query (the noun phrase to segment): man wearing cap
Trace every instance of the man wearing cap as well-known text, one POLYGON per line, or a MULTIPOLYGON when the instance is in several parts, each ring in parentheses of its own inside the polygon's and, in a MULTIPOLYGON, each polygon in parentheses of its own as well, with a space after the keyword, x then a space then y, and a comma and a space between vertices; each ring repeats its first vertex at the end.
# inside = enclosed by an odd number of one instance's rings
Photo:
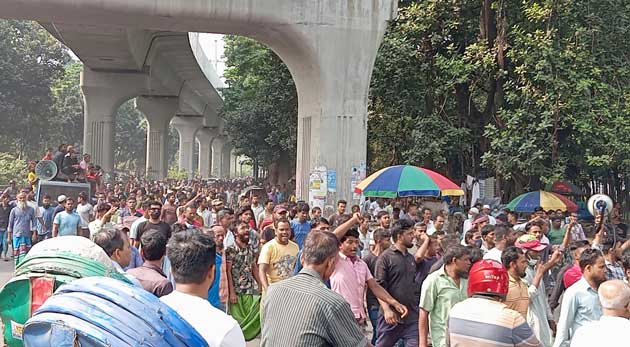
POLYGON ((57 205, 55 208, 53 218, 59 213, 65 210, 65 202, 67 198, 66 196, 62 194, 57 197, 57 205))
POLYGON ((508 275, 504 267, 499 263, 492 260, 483 260, 471 266, 468 283, 468 299, 454 305, 450 311, 448 322, 448 345, 452 347, 487 346, 506 346, 523 347, 542 346, 523 317, 503 303, 508 291, 508 275))
POLYGON ((218 216, 217 216, 219 212, 220 211, 224 208, 224 204, 222 200, 220 199, 213 199, 211 202, 212 210, 211 214, 211 218, 210 218, 213 224, 217 224, 219 223, 218 216))
POLYGON ((550 347, 553 342, 552 332, 556 327, 547 297, 544 280, 537 277, 542 277, 563 258, 560 250, 556 250, 551 257, 548 262, 543 264, 541 260, 541 253, 548 246, 540 242, 537 238, 532 235, 523 235, 516 240, 515 246, 521 249, 525 254, 528 266, 525 272, 525 282, 533 284, 529 288, 529 307, 527 311, 527 321, 543 346, 550 347))
POLYGON ((479 210, 475 207, 471 207, 468 212, 468 219, 465 220, 463 224, 462 235, 462 240, 464 234, 473 227, 473 223, 477 218, 479 215, 479 210))
POLYGON ((482 206, 481 214, 488 217, 489 224, 492 225, 496 225, 496 219, 490 214, 491 210, 489 204, 488 206, 487 204, 482 206))

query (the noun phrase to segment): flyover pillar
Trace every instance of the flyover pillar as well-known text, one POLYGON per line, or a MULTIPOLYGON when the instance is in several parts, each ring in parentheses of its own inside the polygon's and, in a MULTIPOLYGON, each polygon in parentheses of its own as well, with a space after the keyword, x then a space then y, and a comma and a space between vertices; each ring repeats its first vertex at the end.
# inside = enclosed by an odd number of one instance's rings
POLYGON ((219 178, 224 178, 223 173, 224 175, 223 164, 223 149, 225 144, 227 140, 227 136, 218 136, 213 139, 212 144, 212 175, 219 178))
POLYGON ((83 152, 91 154, 95 164, 100 166, 108 175, 114 171, 114 142, 115 116, 120 105, 127 100, 137 96, 146 88, 146 75, 132 73, 124 74, 120 73, 96 72, 85 66, 81 74, 80 86, 83 92, 84 110, 84 127, 83 152))
POLYGON ((367 148, 367 114, 368 92, 376 55, 386 29, 387 19, 393 18, 395 5, 389 2, 382 2, 380 7, 372 9, 380 12, 367 19, 357 14, 346 22, 340 22, 335 26, 305 25, 302 32, 310 47, 310 54, 303 54, 299 57, 292 57, 290 52, 279 54, 286 62, 295 80, 299 100, 298 113, 296 178, 296 191, 298 199, 309 201, 309 176, 318 168, 336 172, 336 189, 327 191, 325 199, 310 203, 334 205, 336 200, 343 199, 350 201, 354 199, 352 185, 365 173, 367 148))
POLYGON ((185 117, 177 116, 170 122, 177 131, 179 135, 179 169, 187 172, 188 177, 192 177, 194 173, 193 163, 194 164, 193 158, 195 135, 198 129, 203 126, 203 119, 200 117, 185 117))
POLYGON ((198 129, 196 136, 197 140, 199 144, 199 168, 200 174, 202 178, 210 178, 212 171, 212 142, 214 138, 218 135, 218 129, 214 128, 205 127, 198 129))
POLYGON ((136 98, 136 106, 138 110, 144 114, 148 122, 147 137, 146 170, 147 177, 153 179, 163 179, 167 176, 168 170, 168 134, 170 121, 174 116, 179 106, 179 100, 175 97, 154 97, 144 96, 136 98))
POLYGON ((222 152, 222 174, 224 178, 230 178, 232 174, 231 168, 232 166, 232 159, 231 161, 232 155, 232 151, 234 147, 232 144, 226 141, 226 142, 223 147, 222 152))

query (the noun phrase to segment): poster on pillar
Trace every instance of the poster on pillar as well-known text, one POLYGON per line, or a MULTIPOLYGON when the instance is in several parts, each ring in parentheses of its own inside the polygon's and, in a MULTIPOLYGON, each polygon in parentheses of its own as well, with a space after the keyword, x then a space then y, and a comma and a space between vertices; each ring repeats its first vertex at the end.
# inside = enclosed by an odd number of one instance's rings
POLYGON ((336 191, 336 170, 334 169, 329 169, 327 172, 327 184, 328 192, 333 193, 337 192, 336 191))
POLYGON ((327 187, 327 169, 323 166, 319 167, 315 167, 313 171, 310 173, 309 180, 309 204, 313 207, 318 206, 323 209, 325 202, 328 188, 327 187))
POLYGON ((351 178, 351 189, 353 193, 353 199, 358 201, 361 197, 361 195, 354 192, 357 185, 366 178, 366 165, 365 161, 361 161, 359 166, 354 166, 352 167, 351 178))

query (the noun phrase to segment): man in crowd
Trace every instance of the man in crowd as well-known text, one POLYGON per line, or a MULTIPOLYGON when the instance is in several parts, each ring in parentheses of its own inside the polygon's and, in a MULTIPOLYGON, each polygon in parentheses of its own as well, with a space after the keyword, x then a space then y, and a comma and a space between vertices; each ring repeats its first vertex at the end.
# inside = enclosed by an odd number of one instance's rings
POLYGON ((448 345, 452 347, 487 346, 502 346, 525 347, 542 346, 539 342, 523 317, 519 313, 508 308, 503 302, 508 290, 508 276, 504 267, 499 263, 493 260, 483 260, 474 264, 471 268, 468 283, 468 294, 470 298, 455 304, 450 311, 448 322, 448 345))
POLYGON ((7 242, 12 244, 15 265, 18 265, 24 258, 32 246, 33 242, 32 239, 36 237, 36 231, 37 221, 35 211, 32 207, 28 206, 26 202, 27 197, 25 193, 21 192, 16 195, 17 204, 16 207, 11 210, 9 217, 7 231, 7 242))
POLYGON ((469 257, 468 250, 463 246, 458 245, 446 248, 443 258, 444 265, 438 270, 432 273, 427 277, 422 285, 419 307, 419 317, 418 321, 419 339, 419 347, 428 347, 428 336, 430 332, 433 347, 446 347, 446 329, 448 316, 453 305, 466 299, 467 295, 467 277, 471 264, 469 257))
POLYGON ((88 224, 89 234, 90 239, 103 228, 112 228, 116 226, 111 222, 111 217, 117 212, 117 207, 108 205, 107 203, 103 203, 96 206, 96 217, 93 221, 88 224))
POLYGON ((177 216, 176 211, 177 207, 176 202, 176 194, 172 192, 167 194, 166 202, 164 204, 162 208, 161 215, 161 220, 169 225, 169 226, 177 222, 177 216))
POLYGON ((396 300, 378 284, 371 274, 367 265, 361 258, 357 256, 359 240, 359 232, 354 228, 349 230, 341 237, 340 241, 339 256, 336 263, 335 268, 330 278, 331 289, 342 296, 350 305, 355 318, 360 327, 365 330, 367 319, 365 296, 366 289, 368 289, 381 301, 385 303, 388 309, 392 308, 396 311, 404 318, 407 314, 407 309, 396 300))
POLYGON ((0 196, 0 255, 4 255, 4 261, 8 261, 9 259, 7 256, 9 245, 12 245, 12 240, 8 240, 7 236, 7 232, 11 210, 14 208, 13 204, 10 204, 10 198, 9 194, 2 193, 0 196))
POLYGON ((420 290, 414 285, 415 265, 414 257, 407 250, 413 246, 414 231, 412 222, 406 220, 400 220, 394 224, 391 230, 392 239, 394 243, 392 247, 384 251, 377 259, 375 269, 375 276, 377 283, 385 289, 394 299, 407 308, 408 314, 404 315, 391 307, 388 303, 381 301, 381 312, 379 316, 377 326, 378 334, 376 346, 393 346, 399 339, 404 341, 406 347, 418 345, 418 332, 417 328, 418 310, 418 304, 414 290, 420 290))
MULTIPOLYGON (((484 254, 484 259, 494 260, 501 263, 502 252, 507 248, 508 244, 508 239, 510 232, 505 226, 497 226, 494 230, 494 235, 493 240, 494 246, 489 251, 484 254)), ((511 242, 515 241, 512 238, 511 242)), ((483 236, 483 230, 482 233, 483 236)))
POLYGON ((67 153, 64 155, 63 160, 61 167, 61 172, 66 175, 68 182, 76 182, 81 169, 80 168, 78 159, 73 146, 67 145, 67 153))
POLYGON ((81 224, 79 215, 74 211, 74 199, 71 197, 66 197, 64 207, 65 207, 64 211, 58 213, 54 218, 52 234, 53 234, 53 237, 61 236, 74 235, 81 235, 81 224))
POLYGON ((365 256, 369 253, 370 249, 373 245, 373 233, 370 229, 370 224, 372 216, 368 213, 362 213, 362 220, 358 227, 361 253, 361 257, 365 256))
POLYGON ((628 333, 630 330, 630 286, 620 280, 610 280, 603 283, 599 286, 598 293, 599 300, 601 304, 603 314, 599 320, 587 323, 576 331, 571 343, 571 347, 590 347, 594 346, 621 347, 628 345, 628 333))
POLYGON ((495 226, 491 224, 484 226, 481 231, 482 243, 480 249, 483 251, 484 255, 490 251, 491 249, 495 247, 495 226))
POLYGON ((378 223, 378 227, 386 229, 389 229, 391 224, 390 221, 390 215, 385 211, 381 211, 376 214, 376 219, 378 223))
POLYGON ((93 239, 94 243, 101 247, 110 258, 116 270, 125 276, 130 281, 136 285, 141 287, 141 285, 135 277, 125 272, 124 268, 130 265, 132 256, 128 237, 126 233, 121 230, 113 228, 106 228, 94 235, 93 239))
POLYGON ((606 269, 605 262, 602 252, 596 249, 590 248, 583 251, 580 257, 579 264, 583 274, 582 278, 565 291, 561 306, 561 311, 558 323, 556 336, 553 347, 567 347, 573 336, 577 330, 588 322, 598 320, 602 315, 602 308, 598 296, 598 289, 601 283, 606 282, 606 269))
POLYGON ((92 205, 88 202, 88 198, 86 192, 79 192, 77 199, 76 213, 80 216, 81 233, 79 235, 86 237, 90 235, 88 226, 93 219, 94 215, 94 209, 92 205))
POLYGON ((430 236, 431 235, 435 232, 435 229, 432 218, 432 212, 430 208, 426 207, 422 209, 422 221, 427 227, 427 232, 430 236))
MULTIPOLYGON (((328 289, 323 283, 328 280, 334 270, 338 255, 338 239, 333 233, 313 231, 307 237, 304 243, 303 252, 304 268, 294 277, 271 285, 262 304, 263 325, 261 347, 296 346, 322 347, 326 346, 347 347, 366 347, 368 343, 356 322, 349 304, 339 295, 328 289)), ((278 230, 285 229, 282 225, 278 230)))
POLYGON ((404 215, 399 218, 401 219, 405 219, 410 221, 415 224, 419 221, 418 210, 418 205, 414 203, 410 203, 407 207, 407 213, 403 214, 404 215))
POLYGON ((141 266, 128 270, 128 273, 135 277, 140 283, 144 289, 159 297, 170 294, 173 290, 173 286, 162 270, 162 263, 166 252, 167 238, 165 234, 157 230, 150 230, 142 234, 141 239, 141 254, 144 261, 141 266))
POLYGON ((496 225, 496 218, 491 215, 491 211, 490 206, 486 204, 487 205, 483 205, 481 210, 481 214, 486 216, 488 217, 489 225, 496 225))
POLYGON ((250 242, 250 225, 242 220, 236 223, 236 237, 233 245, 226 247, 224 252, 225 254, 226 270, 229 289, 229 312, 239 323, 246 340, 250 340, 256 337, 260 332, 260 317, 258 313, 260 310, 260 294, 259 290, 260 286, 258 267, 256 260, 258 256, 250 242))
MULTIPOLYGON (((368 255, 362 256, 371 274, 375 274, 376 263, 380 255, 391 246, 391 234, 388 229, 378 228, 373 232, 374 246, 370 251, 368 248, 368 255)), ((380 305, 374 293, 368 288, 366 294, 366 302, 369 317, 373 331, 371 342, 375 346, 378 334, 377 325, 380 307, 380 305)))
POLYGON ((224 259, 225 237, 228 232, 223 226, 217 225, 213 226, 208 234, 213 236, 215 244, 215 273, 214 280, 207 294, 207 298, 211 305, 225 313, 226 304, 229 296, 227 273, 224 273, 226 266, 224 259))
POLYGON ((321 218, 322 216, 322 209, 318 206, 314 206, 311 210, 311 220, 321 218))
POLYGON ((305 203, 298 204, 298 211, 297 218, 291 221, 291 228, 293 232, 293 241, 297 244, 299 248, 302 248, 304 240, 310 231, 310 221, 308 221, 309 210, 309 206, 305 203))
POLYGON ((264 205, 264 211, 259 214, 257 218, 258 222, 257 223, 258 229, 259 231, 263 231, 266 226, 272 224, 273 224, 274 212, 275 209, 274 206, 273 200, 266 200, 265 204, 264 205))
POLYGON ((339 200, 337 203, 337 208, 336 213, 329 217, 328 220, 329 221, 331 226, 334 227, 338 225, 339 224, 338 219, 341 217, 345 215, 346 208, 347 204, 347 201, 343 200, 339 200))
POLYGON ((53 224, 55 213, 55 207, 51 205, 51 196, 45 193, 42 197, 42 206, 37 207, 40 211, 41 220, 42 221, 38 220, 37 227, 37 234, 38 242, 52 237, 52 232, 53 224))
POLYGON ((298 245, 290 240, 291 229, 290 228, 290 222, 285 218, 280 218, 275 221, 275 238, 267 243, 263 246, 258 259, 259 271, 259 277, 264 294, 271 283, 272 284, 288 278, 292 275, 299 249, 298 245))
POLYGON ((259 218, 260 214, 264 212, 264 208, 260 202, 259 196, 256 194, 252 195, 252 196, 250 208, 252 209, 253 213, 253 217, 256 223, 256 227, 258 226, 260 222, 259 218))
POLYGON ((160 298, 163 302, 174 310, 197 330, 210 346, 233 347, 245 347, 245 340, 236 320, 211 305, 207 300, 208 292, 215 278, 215 245, 211 236, 196 230, 185 230, 173 234, 167 245, 167 255, 171 262, 172 273, 176 282, 175 289, 172 293, 160 298))
POLYGON ((171 235, 171 228, 169 224, 161 219, 161 213, 164 209, 162 204, 159 201, 155 200, 149 203, 148 210, 148 215, 149 219, 140 223, 134 232, 130 232, 130 237, 133 243, 136 248, 140 247, 142 235, 146 232, 152 230, 158 231, 164 235, 167 241, 171 235))
POLYGON ((479 210, 475 207, 471 207, 468 212, 468 218, 464 221, 462 231, 462 235, 463 235, 467 232, 473 228, 473 222, 478 218, 479 214, 479 210))

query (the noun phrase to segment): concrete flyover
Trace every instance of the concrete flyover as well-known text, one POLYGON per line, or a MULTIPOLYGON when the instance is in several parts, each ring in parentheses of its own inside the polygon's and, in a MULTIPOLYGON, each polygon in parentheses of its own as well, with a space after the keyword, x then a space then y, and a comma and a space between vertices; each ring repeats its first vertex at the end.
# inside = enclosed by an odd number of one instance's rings
POLYGON ((299 99, 298 115, 297 192, 299 198, 307 199, 309 174, 314 168, 323 166, 330 170, 337 170, 337 191, 329 194, 327 204, 339 198, 352 199, 351 182, 352 169, 365 161, 367 134, 367 97, 374 61, 388 21, 396 16, 397 0, 134 0, 3 0, 0 4, 0 16, 7 18, 22 18, 47 23, 117 27, 143 31, 204 32, 245 35, 264 43, 276 52, 287 65, 295 81, 299 99))

